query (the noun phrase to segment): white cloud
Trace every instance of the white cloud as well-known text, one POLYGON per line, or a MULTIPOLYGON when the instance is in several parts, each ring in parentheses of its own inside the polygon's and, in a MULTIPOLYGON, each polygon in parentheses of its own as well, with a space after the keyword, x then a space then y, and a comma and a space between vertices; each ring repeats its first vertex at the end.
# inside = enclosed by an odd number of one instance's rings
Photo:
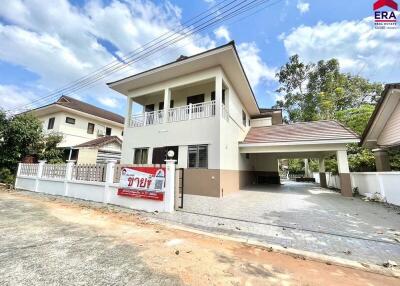
POLYGON ((238 52, 242 62, 245 70, 250 82, 253 87, 257 86, 261 81, 267 80, 272 81, 276 80, 275 77, 276 69, 268 66, 263 61, 260 55, 260 50, 254 42, 248 43, 242 43, 238 45, 238 52))
POLYGON ((5 109, 10 108, 16 105, 24 104, 28 104, 31 100, 35 98, 35 94, 32 92, 18 87, 13 85, 0 85, 0 109, 5 109))
POLYGON ((103 105, 109 107, 114 108, 118 106, 119 102, 116 98, 108 97, 101 96, 103 97, 98 97, 97 100, 103 105))
MULTIPOLYGON (((180 22, 181 16, 181 9, 167 1, 157 5, 148 0, 112 1, 107 4, 96 0, 89 1, 84 7, 76 7, 66 0, 55 0, 45 4, 39 0, 24 1, 16 0, 7 5, 0 5, 0 15, 6 22, 0 22, 0 60, 20 66, 38 75, 39 79, 34 83, 37 87, 46 88, 48 92, 90 73, 116 59, 115 55, 120 56, 138 48, 157 37, 168 32, 180 22), (110 46, 114 51, 110 52, 110 46)), ((117 73, 100 83, 102 89, 96 89, 96 94, 110 94, 110 90, 105 86, 104 82, 144 70, 175 59, 180 55, 189 55, 200 52, 215 46, 215 42, 207 36, 194 35, 181 41, 175 48, 172 44, 160 53, 130 66, 123 72, 117 73)), ((93 89, 76 92, 84 97, 92 97, 93 89)))
POLYGON ((307 2, 302 1, 304 0, 300 0, 297 2, 297 6, 296 6, 298 10, 299 10, 301 14, 303 14, 309 11, 310 7, 310 4, 307 2))
POLYGON ((230 34, 228 30, 225 26, 221 26, 214 30, 214 33, 217 39, 223 39, 227 42, 231 41, 231 39, 230 34))
MULTIPOLYGON (((1 98, 0 103, 3 108, 26 103, 35 98, 42 97, 54 90, 90 73, 120 57, 140 47, 159 36, 172 31, 181 21, 181 8, 168 1, 156 4, 148 0, 135 0, 125 1, 121 0, 107 1, 90 0, 82 7, 73 6, 68 0, 55 0, 45 4, 40 0, 14 0, 8 5, 0 5, 0 26, 0 60, 19 66, 37 75, 38 79, 29 83, 29 87, 15 87, 6 86, 8 92, 12 91, 20 96, 14 100, 1 98)), ((227 41, 231 39, 228 28, 222 25, 208 36, 196 34, 183 40, 176 46, 171 45, 161 52, 131 65, 124 70, 104 79, 95 86, 74 92, 72 96, 102 105, 120 113, 124 112, 124 97, 109 89, 104 83, 174 60, 180 55, 191 55, 215 47, 216 41, 222 39, 227 41)), ((237 47, 251 83, 255 86, 264 80, 273 79, 275 71, 264 63, 260 55, 260 51, 255 43, 242 43, 237 47)))
POLYGON ((361 75, 371 79, 386 82, 399 81, 400 75, 399 65, 400 63, 400 35, 399 30, 376 30, 373 26, 373 19, 369 17, 358 21, 345 21, 328 24, 321 22, 314 26, 300 26, 293 30, 289 34, 281 36, 288 55, 299 54, 302 59, 315 62, 322 59, 338 58, 343 71, 355 74, 361 73, 361 75))

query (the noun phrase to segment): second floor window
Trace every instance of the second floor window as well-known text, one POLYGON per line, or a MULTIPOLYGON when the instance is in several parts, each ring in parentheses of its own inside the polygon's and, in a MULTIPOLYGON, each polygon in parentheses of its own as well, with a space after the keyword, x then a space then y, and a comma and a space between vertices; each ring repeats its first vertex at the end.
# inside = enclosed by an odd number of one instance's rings
POLYGON ((106 127, 106 136, 111 136, 112 128, 108 127, 106 127))
POLYGON ((134 164, 147 164, 148 152, 148 148, 138 148, 134 149, 134 164))
POLYGON ((75 124, 75 118, 67 117, 66 118, 65 122, 69 124, 75 124))
POLYGON ((48 124, 48 128, 46 129, 53 129, 54 128, 55 118, 53 117, 51 118, 49 118, 48 124))
POLYGON ((246 114, 242 109, 242 122, 244 126, 246 126, 247 118, 246 114))
POLYGON ((93 134, 94 132, 95 124, 91 123, 88 123, 87 129, 87 133, 89 134, 93 134))
POLYGON ((206 145, 190 145, 192 146, 188 146, 188 167, 191 168, 208 168, 208 146, 206 145))

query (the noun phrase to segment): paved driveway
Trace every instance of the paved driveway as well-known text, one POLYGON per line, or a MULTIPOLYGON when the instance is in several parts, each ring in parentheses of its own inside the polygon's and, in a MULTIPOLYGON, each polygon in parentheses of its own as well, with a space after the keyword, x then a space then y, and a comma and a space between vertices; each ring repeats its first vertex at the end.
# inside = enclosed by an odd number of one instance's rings
POLYGON ((282 186, 254 186, 220 199, 200 196, 184 195, 184 210, 171 215, 162 215, 163 218, 201 229, 252 239, 298 249, 332 255, 363 262, 375 263, 380 265, 389 259, 400 262, 400 209, 391 208, 379 203, 366 202, 358 198, 345 198, 336 192, 321 188, 314 184, 286 181, 282 186))

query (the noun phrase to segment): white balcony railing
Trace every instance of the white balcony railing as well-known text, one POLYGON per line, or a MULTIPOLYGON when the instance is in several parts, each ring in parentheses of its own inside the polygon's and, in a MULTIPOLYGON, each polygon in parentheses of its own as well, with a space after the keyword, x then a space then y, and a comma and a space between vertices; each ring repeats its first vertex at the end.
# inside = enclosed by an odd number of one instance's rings
MULTIPOLYGON (((215 116, 215 101, 210 101, 196 104, 190 104, 185 106, 173 108, 169 109, 167 113, 167 122, 174 122, 191 120, 196 119, 206 118, 215 116)), ((150 125, 160 124, 164 122, 164 110, 158 110, 160 111, 146 112, 142 114, 132 116, 130 123, 130 127, 140 127, 150 125)))
POLYGON ((163 109, 158 111, 148 112, 146 112, 142 114, 132 116, 130 123, 130 127, 140 127, 150 125, 160 124, 163 123, 164 113, 163 109))

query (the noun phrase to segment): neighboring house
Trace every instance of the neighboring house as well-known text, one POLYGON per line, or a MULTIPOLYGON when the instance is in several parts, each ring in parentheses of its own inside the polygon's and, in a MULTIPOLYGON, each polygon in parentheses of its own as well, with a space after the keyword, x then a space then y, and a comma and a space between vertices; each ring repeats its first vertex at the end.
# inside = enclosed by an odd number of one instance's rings
POLYGON ((379 100, 364 132, 362 136, 360 144, 364 147, 369 148, 374 152, 377 171, 391 171, 387 150, 398 148, 400 147, 400 83, 396 83, 394 84, 387 84, 379 100))
POLYGON ((133 164, 155 164, 164 163, 167 150, 174 150, 178 168, 183 168, 185 193, 213 196, 219 197, 238 190, 246 185, 258 183, 279 183, 278 158, 320 158, 320 172, 325 178, 323 158, 332 154, 337 155, 343 195, 351 195, 351 189, 346 150, 346 144, 358 142, 357 135, 335 121, 326 121, 288 125, 282 124, 282 110, 259 108, 233 42, 223 46, 189 57, 182 56, 174 62, 110 83, 109 87, 127 96, 127 109, 124 139, 122 146, 122 163, 133 164), (141 114, 133 114, 134 103, 143 106, 141 114))
MULTIPOLYGON (((44 132, 48 134, 53 133, 61 134, 63 138, 62 142, 57 146, 64 149, 66 159, 70 158, 81 163, 96 163, 96 161, 100 161, 104 154, 102 148, 98 153, 99 146, 94 145, 89 147, 92 141, 99 139, 108 141, 108 139, 102 139, 110 136, 114 138, 114 143, 117 136, 121 142, 123 134, 124 124, 124 118, 119 115, 67 96, 61 96, 57 101, 51 104, 29 111, 29 113, 34 115, 42 122, 44 132), (89 148, 93 149, 92 154, 98 154, 99 158, 95 160, 86 154, 81 159, 79 153, 87 153, 89 148), (86 157, 91 160, 82 160, 86 157), (83 145, 88 144, 83 148, 83 145)), ((114 152, 121 152, 120 141, 118 146, 113 146, 109 157, 115 157, 114 152)))
POLYGON ((96 139, 74 146, 79 152, 79 155, 77 159, 77 164, 86 164, 107 163, 107 161, 112 160, 120 161, 121 157, 121 152, 122 140, 117 136, 103 136, 96 139))

